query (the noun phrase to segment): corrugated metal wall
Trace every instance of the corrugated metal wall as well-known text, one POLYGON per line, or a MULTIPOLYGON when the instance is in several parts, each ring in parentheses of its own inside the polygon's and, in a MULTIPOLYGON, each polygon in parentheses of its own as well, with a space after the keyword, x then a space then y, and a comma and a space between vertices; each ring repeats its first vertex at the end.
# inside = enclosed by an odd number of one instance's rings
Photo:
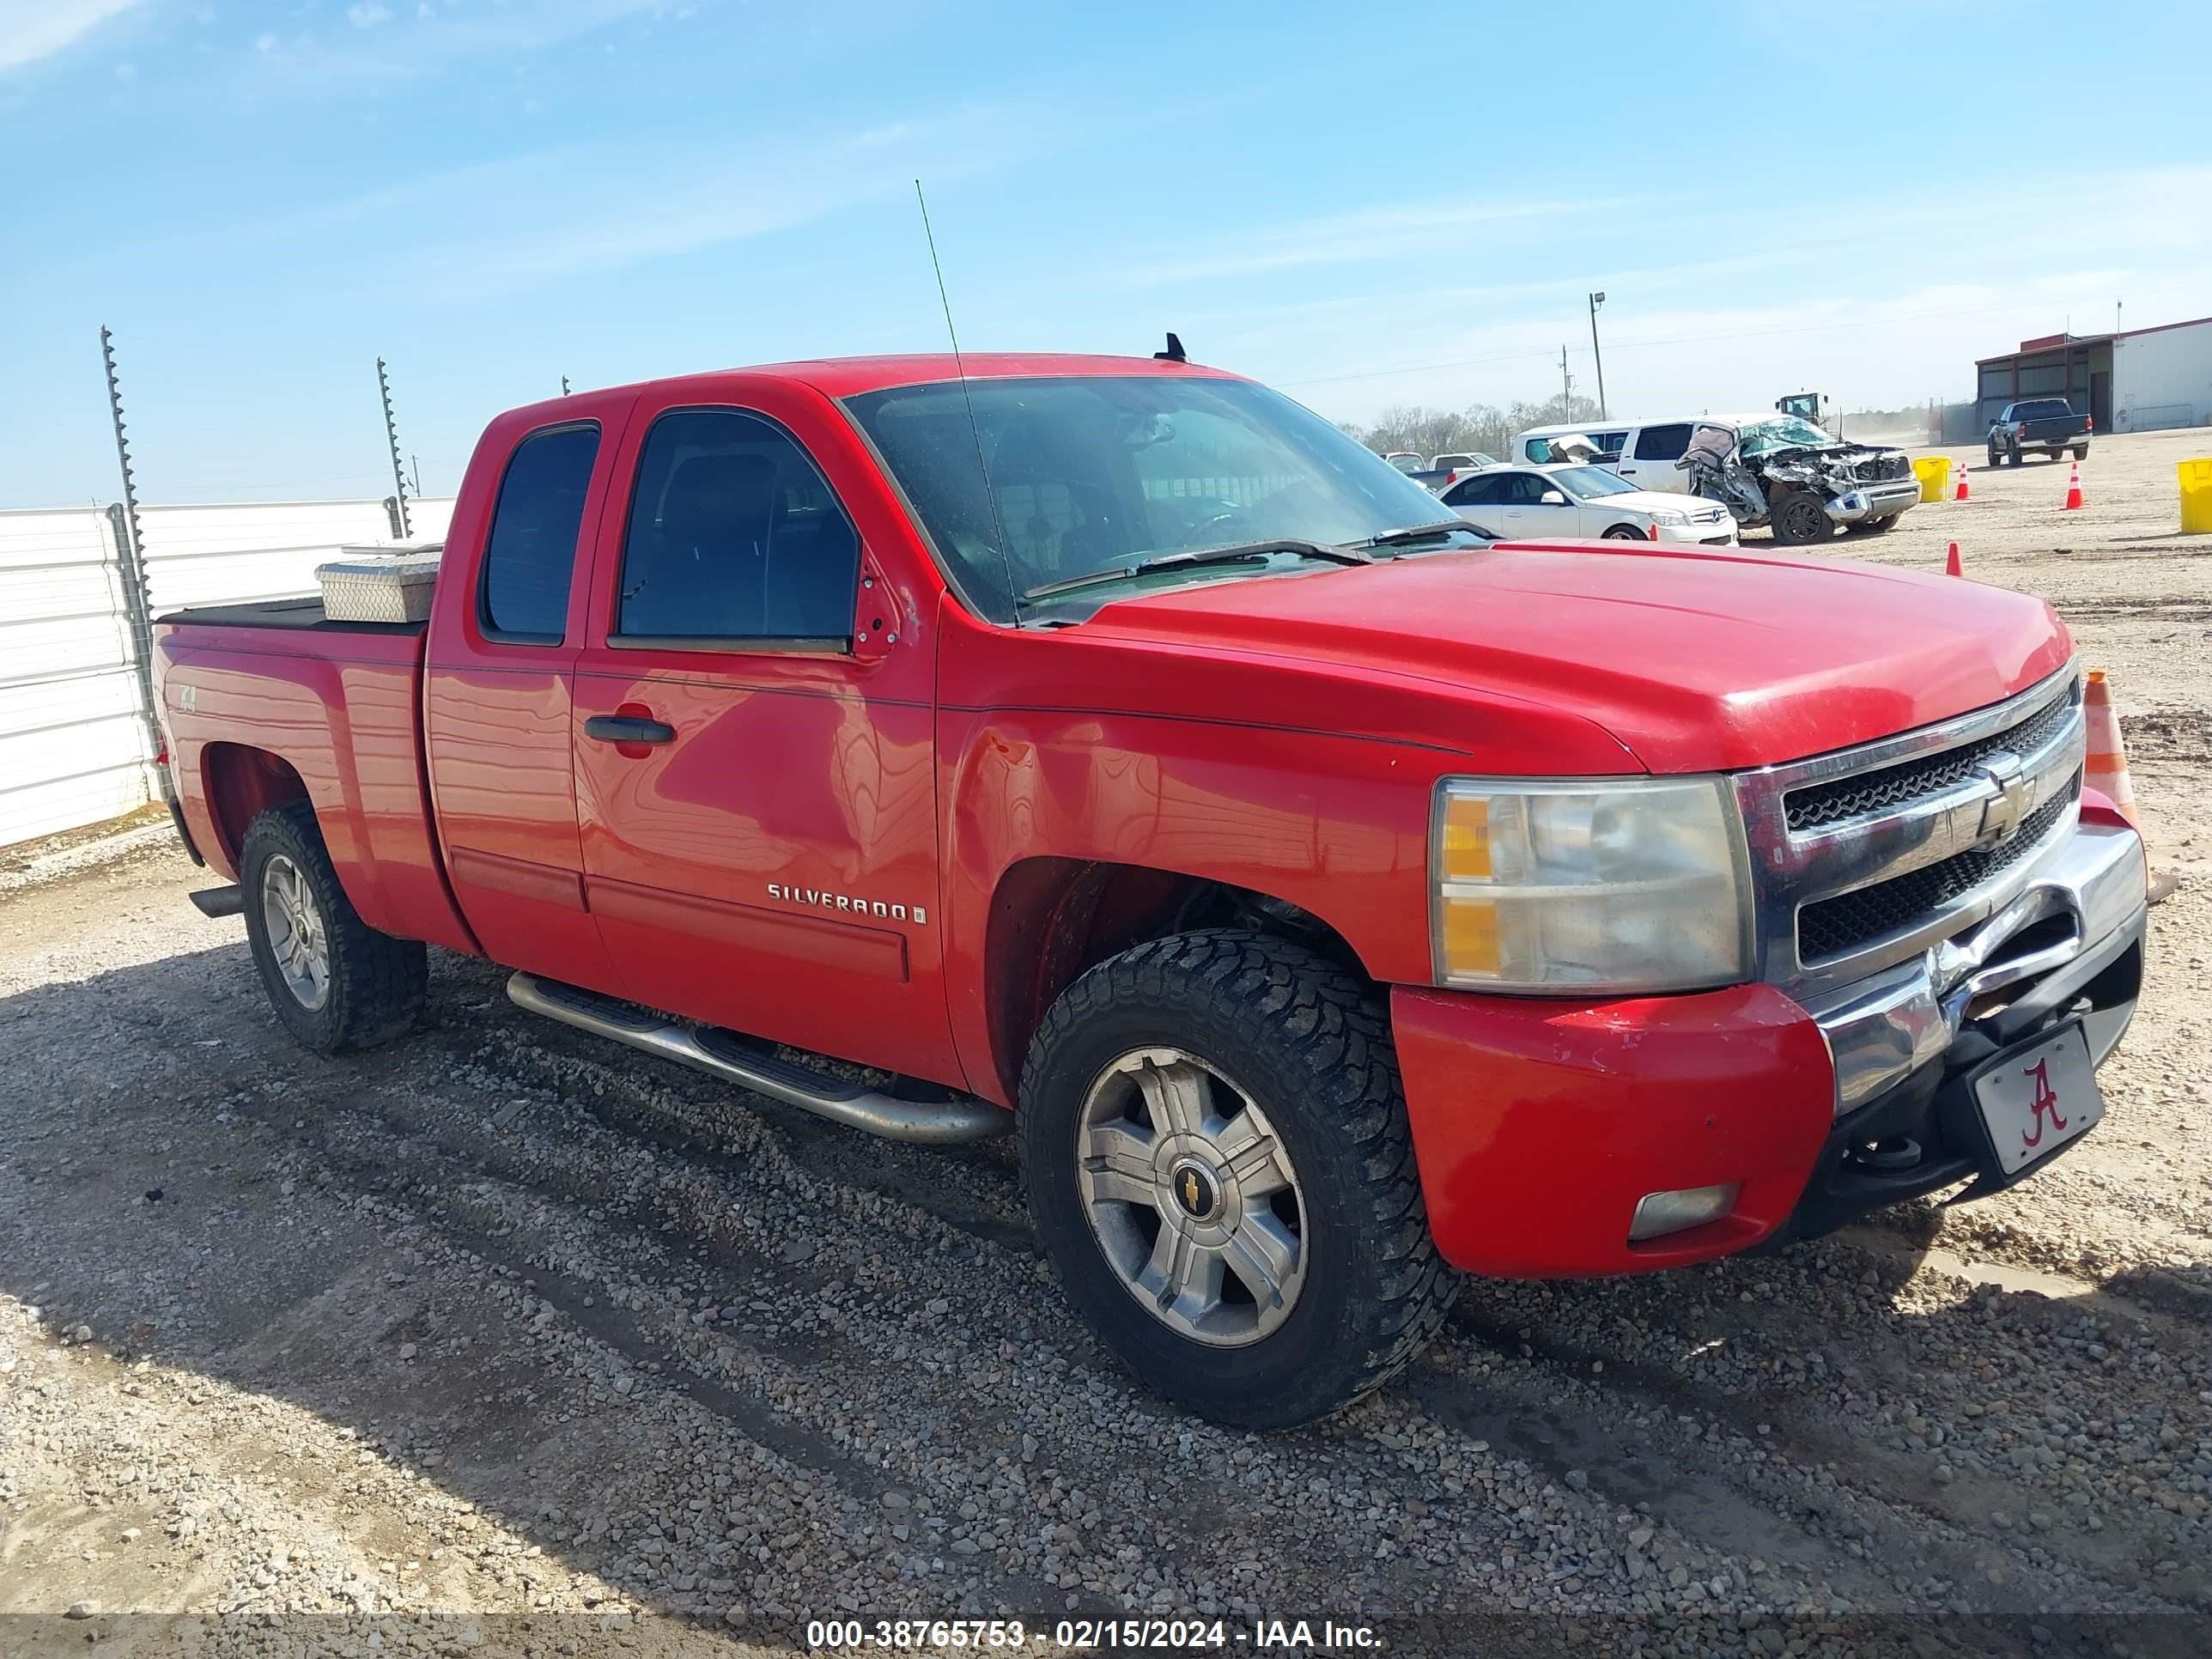
MULTIPOLYGON (((103 508, 0 511, 0 847, 123 815, 155 798, 112 520, 103 508)), ((350 501, 142 507, 139 516, 154 614, 187 605, 245 601, 313 592, 313 570, 341 545, 390 544, 390 518, 380 501, 350 501)), ((411 525, 416 539, 441 539, 451 514, 450 499, 411 501, 411 525)))

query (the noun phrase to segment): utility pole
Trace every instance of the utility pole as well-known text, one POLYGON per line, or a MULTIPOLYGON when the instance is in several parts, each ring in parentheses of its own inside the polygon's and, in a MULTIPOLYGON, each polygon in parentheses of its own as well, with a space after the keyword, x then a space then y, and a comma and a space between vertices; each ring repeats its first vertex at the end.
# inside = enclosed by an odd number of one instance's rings
POLYGON ((1608 419, 1597 325, 1597 310, 1606 301, 1604 291, 1592 291, 1589 296, 1590 325, 1601 420, 1608 419))
POLYGON ((395 482, 400 540, 411 538, 411 520, 408 507, 409 490, 402 464, 385 361, 379 356, 376 366, 392 471, 395 482))
POLYGON ((1568 369, 1568 348, 1563 343, 1561 350, 1560 365, 1563 385, 1562 404, 1562 420, 1572 420, 1571 410, 1572 378, 1568 369))

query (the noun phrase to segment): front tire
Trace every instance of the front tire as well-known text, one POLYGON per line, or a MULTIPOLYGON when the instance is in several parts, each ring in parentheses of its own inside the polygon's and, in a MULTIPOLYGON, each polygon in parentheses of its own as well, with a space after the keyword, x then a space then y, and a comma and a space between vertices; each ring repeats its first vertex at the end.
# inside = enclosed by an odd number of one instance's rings
POLYGON ((1632 526, 1626 525, 1615 525, 1603 532, 1603 538, 1634 541, 1647 541, 1650 539, 1647 532, 1640 532, 1632 526))
POLYGON ((1336 1411, 1401 1369, 1442 1323, 1460 1284, 1431 1240, 1395 1059, 1382 1008, 1371 992, 1325 957, 1271 936, 1229 931, 1188 933, 1141 945, 1090 969, 1054 1005, 1028 1050, 1017 1121, 1028 1201, 1037 1231, 1076 1310, 1141 1382, 1216 1422, 1260 1431, 1290 1427, 1336 1411))
POLYGON ((244 838, 239 866, 250 950, 277 1018, 303 1046, 326 1055, 367 1048, 389 1041, 410 1028, 423 1009, 427 989, 427 954, 422 943, 388 936, 362 922, 337 879, 310 803, 295 799, 270 808, 252 821, 244 838))
POLYGON ((1770 520, 1773 539, 1781 544, 1794 546, 1811 544, 1829 540, 1833 527, 1820 496, 1809 489, 1796 488, 1784 490, 1778 500, 1770 505, 1770 520))

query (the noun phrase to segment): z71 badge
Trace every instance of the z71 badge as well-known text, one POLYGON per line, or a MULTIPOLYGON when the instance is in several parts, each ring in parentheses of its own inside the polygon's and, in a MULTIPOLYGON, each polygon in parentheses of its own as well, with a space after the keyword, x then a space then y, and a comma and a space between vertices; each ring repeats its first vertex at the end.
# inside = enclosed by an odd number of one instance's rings
POLYGON ((875 918, 928 925, 926 907, 896 904, 825 890, 768 884, 768 895, 773 900, 875 918))

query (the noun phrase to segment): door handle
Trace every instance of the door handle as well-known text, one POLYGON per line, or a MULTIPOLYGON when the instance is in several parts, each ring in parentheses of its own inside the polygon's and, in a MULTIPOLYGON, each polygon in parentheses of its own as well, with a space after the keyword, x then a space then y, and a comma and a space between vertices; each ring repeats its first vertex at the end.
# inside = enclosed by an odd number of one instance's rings
POLYGON ((677 733, 672 726, 653 719, 622 715, 589 717, 584 727, 586 736, 597 739, 618 743, 661 744, 672 741, 677 733))

